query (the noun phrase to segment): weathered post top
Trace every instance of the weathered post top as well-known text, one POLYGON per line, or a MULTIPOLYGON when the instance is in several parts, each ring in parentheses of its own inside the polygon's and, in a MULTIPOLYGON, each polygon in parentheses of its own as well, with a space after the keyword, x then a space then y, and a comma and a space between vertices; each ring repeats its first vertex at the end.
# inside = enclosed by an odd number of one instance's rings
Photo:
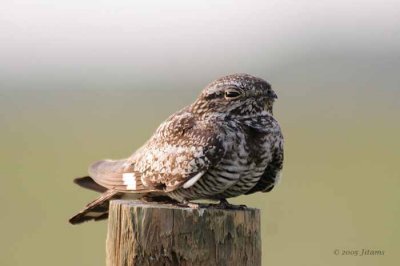
POLYGON ((228 210, 211 207, 202 207, 198 209, 186 208, 173 205, 123 200, 115 200, 110 203, 107 243, 107 266, 122 265, 249 265, 255 266, 261 265, 260 210, 249 208, 241 210, 228 210))

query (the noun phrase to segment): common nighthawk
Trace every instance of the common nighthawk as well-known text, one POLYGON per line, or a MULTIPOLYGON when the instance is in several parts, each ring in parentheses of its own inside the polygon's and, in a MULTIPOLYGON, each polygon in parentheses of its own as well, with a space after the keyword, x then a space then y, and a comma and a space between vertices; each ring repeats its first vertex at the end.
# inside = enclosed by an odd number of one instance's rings
POLYGON ((186 204, 191 200, 201 199, 220 200, 222 204, 228 204, 226 199, 244 194, 270 191, 278 181, 283 162, 283 137, 278 123, 273 117, 273 104, 277 96, 268 83, 262 79, 246 74, 234 74, 217 79, 206 87, 195 102, 172 115, 162 123, 153 135, 145 144, 126 159, 118 160, 104 160, 96 162, 89 167, 89 176, 75 179, 78 185, 103 193, 100 198, 87 205, 85 209, 70 219, 71 224, 75 224, 90 220, 107 219, 109 200, 119 198, 144 198, 148 199, 167 198, 186 204))

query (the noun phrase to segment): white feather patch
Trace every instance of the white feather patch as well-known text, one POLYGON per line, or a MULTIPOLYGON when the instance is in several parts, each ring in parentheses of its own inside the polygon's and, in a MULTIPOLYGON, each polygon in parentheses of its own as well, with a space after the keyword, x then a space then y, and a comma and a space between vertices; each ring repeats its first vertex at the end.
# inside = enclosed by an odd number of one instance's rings
POLYGON ((188 188, 189 188, 195 184, 201 177, 205 172, 206 171, 202 171, 200 172, 191 178, 186 182, 184 183, 183 188, 187 189, 188 188))
POLYGON ((134 173, 123 173, 123 179, 124 185, 126 185, 128 190, 136 190, 137 185, 136 184, 136 178, 134 173))

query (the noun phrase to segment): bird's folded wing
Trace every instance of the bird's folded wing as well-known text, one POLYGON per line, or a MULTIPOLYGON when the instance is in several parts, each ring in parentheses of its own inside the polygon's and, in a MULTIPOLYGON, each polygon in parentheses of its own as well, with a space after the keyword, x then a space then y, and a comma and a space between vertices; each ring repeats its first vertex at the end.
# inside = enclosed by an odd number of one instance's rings
POLYGON ((215 125, 208 123, 206 124, 194 121, 192 117, 184 113, 180 113, 172 116, 160 126, 151 139, 128 159, 119 161, 113 161, 109 160, 97 162, 91 166, 89 171, 92 178, 101 185, 107 188, 128 192, 154 192, 161 191, 166 192, 174 190, 179 187, 187 188, 195 184, 207 170, 211 166, 216 165, 221 159, 226 151, 221 141, 220 131, 214 129, 215 125))
POLYGON ((210 167, 218 163, 223 156, 224 150, 214 145, 187 146, 185 145, 173 145, 167 144, 156 149, 151 149, 147 150, 145 157, 137 161, 137 165, 135 167, 139 173, 142 173, 142 181, 146 187, 161 188, 165 191, 171 191, 182 186, 188 188, 195 184, 210 167))

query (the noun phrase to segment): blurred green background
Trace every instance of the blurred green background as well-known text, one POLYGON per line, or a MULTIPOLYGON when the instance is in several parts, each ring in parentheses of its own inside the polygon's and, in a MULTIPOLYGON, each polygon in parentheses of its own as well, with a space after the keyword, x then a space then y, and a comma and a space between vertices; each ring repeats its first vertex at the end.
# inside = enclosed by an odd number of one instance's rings
POLYGON ((0 12, 1 27, 0 58, 0 179, 2 210, 0 221, 0 265, 104 265, 105 253, 106 222, 71 226, 66 220, 97 195, 73 185, 72 179, 86 174, 88 164, 98 159, 126 157, 147 140, 160 123, 173 112, 192 102, 207 83, 220 76, 237 72, 246 72, 269 80, 279 97, 275 107, 275 114, 282 127, 286 141, 286 155, 282 182, 270 193, 236 198, 231 201, 262 209, 263 265, 396 265, 400 259, 398 248, 400 244, 400 196, 399 192, 400 126, 400 25, 398 21, 400 6, 396 1, 296 1, 255 1, 251 4, 244 1, 202 1, 196 2, 178 1, 138 3, 129 1, 42 1, 6 1, 0 12), (335 249, 344 250, 372 249, 385 251, 384 256, 334 256, 335 249))

